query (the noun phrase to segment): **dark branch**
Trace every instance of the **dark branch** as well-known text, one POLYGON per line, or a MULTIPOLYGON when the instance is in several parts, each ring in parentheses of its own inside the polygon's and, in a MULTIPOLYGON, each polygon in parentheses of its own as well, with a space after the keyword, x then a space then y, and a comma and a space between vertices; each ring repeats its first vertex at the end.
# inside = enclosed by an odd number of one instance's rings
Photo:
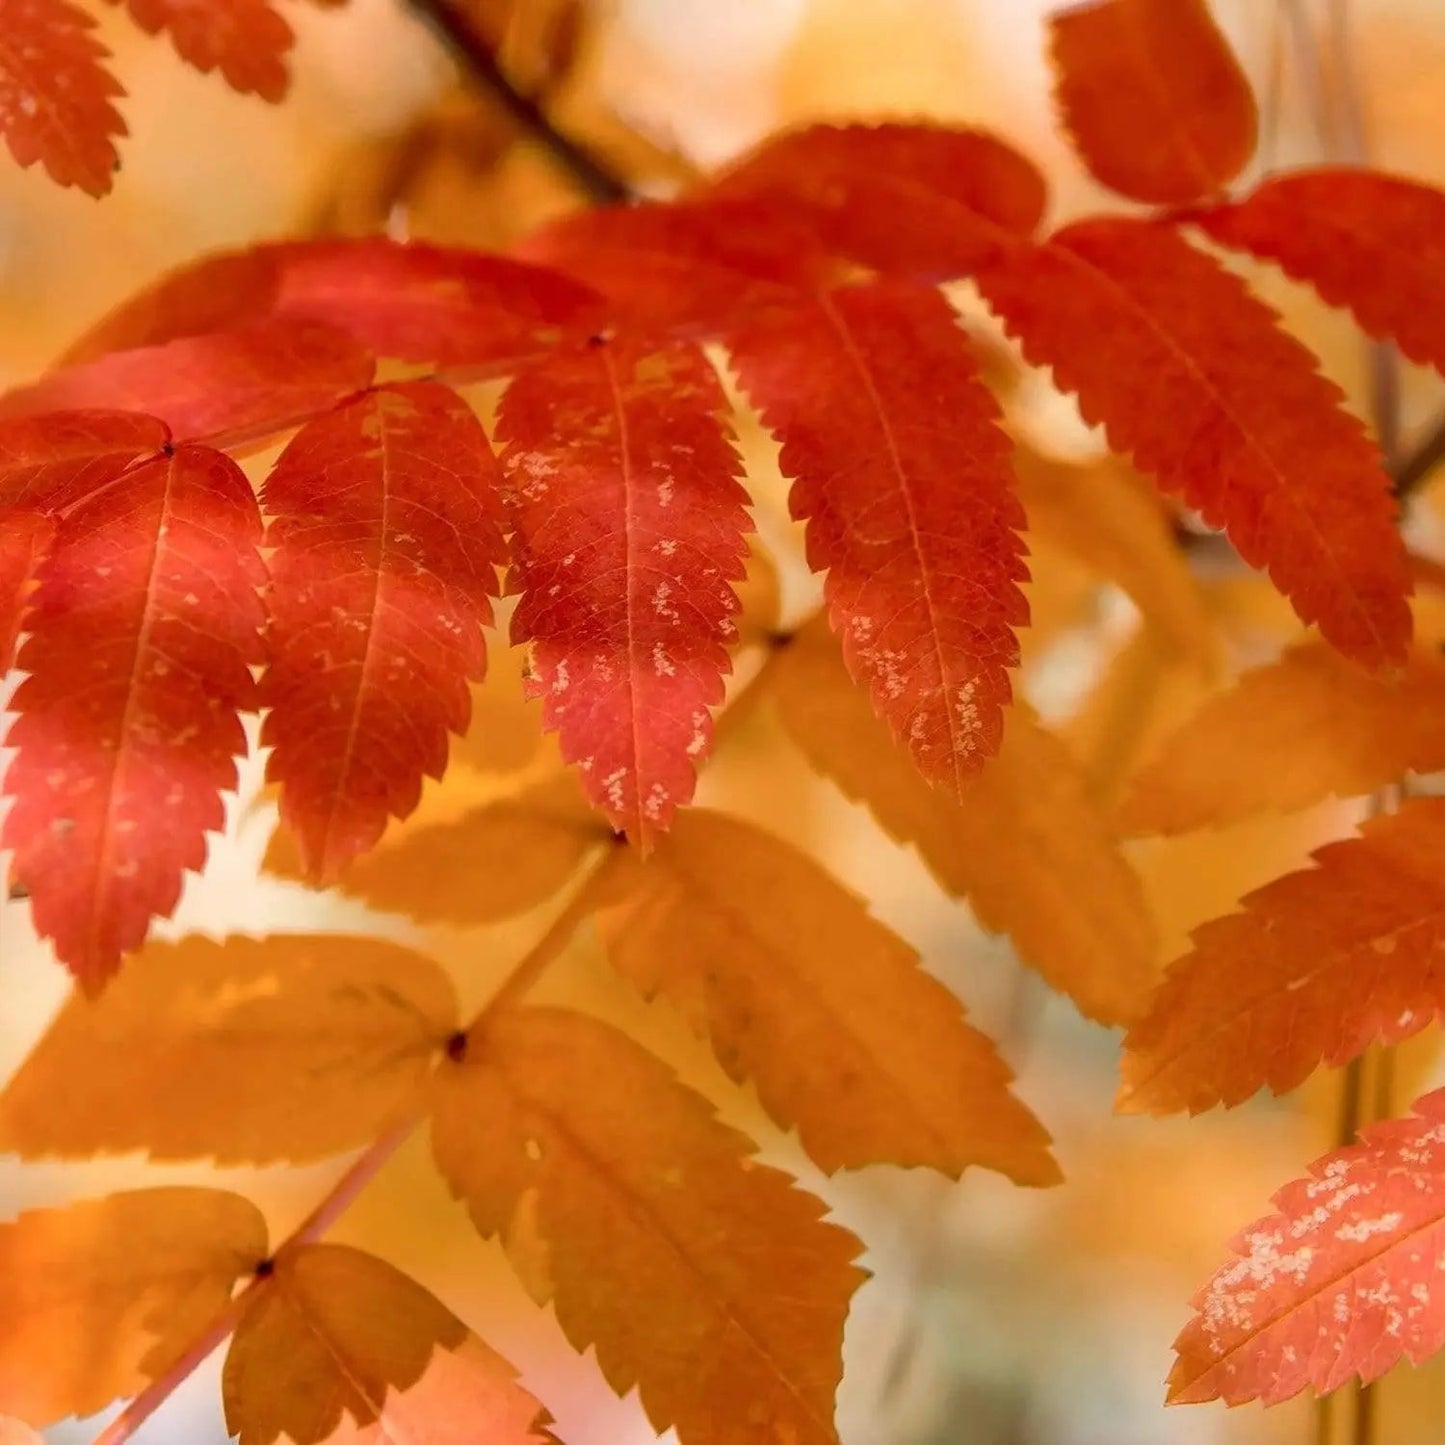
POLYGON ((443 41, 464 73, 496 98, 515 121, 572 177, 580 189, 598 203, 615 203, 630 199, 630 188, 608 165, 583 145, 559 131, 536 101, 518 90, 503 71, 491 49, 450 0, 409 0, 411 7, 443 41))
POLYGON ((1403 499, 1413 493, 1445 459, 1445 415, 1442 415, 1421 442, 1399 461, 1392 474, 1396 495, 1403 499))

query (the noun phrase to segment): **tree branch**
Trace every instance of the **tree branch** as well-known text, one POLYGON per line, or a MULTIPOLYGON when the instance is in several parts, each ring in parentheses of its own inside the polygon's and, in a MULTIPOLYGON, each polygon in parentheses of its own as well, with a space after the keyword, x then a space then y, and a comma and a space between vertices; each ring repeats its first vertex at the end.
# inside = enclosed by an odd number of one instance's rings
POLYGON ((1442 415, 1418 445, 1391 469, 1396 496, 1404 500, 1420 487, 1438 465, 1445 461, 1445 415, 1442 415))

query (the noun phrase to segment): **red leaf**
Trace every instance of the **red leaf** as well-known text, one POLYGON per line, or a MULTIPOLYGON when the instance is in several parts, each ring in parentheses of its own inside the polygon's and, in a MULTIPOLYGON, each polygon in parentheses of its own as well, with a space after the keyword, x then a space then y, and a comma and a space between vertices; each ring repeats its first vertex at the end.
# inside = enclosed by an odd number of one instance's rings
POLYGON ((1278 326, 1276 316, 1235 277, 1162 224, 1102 218, 1071 225, 1041 247, 1021 248, 978 278, 986 299, 1035 364, 1052 366, 1057 385, 1077 395, 1086 421, 1105 426, 1111 446, 1226 531, 1246 563, 1265 568, 1305 622, 1317 622, 1327 641, 1371 667, 1401 661, 1410 636, 1409 581, 1386 474, 1360 423, 1342 409, 1340 389, 1319 375, 1311 353, 1278 326))
POLYGON ((55 528, 51 519, 37 512, 17 512, 6 516, 0 524, 0 675, 7 673, 12 665, 24 615, 29 602, 32 581, 51 544, 55 528))
POLYGON ((110 52, 90 34, 95 22, 69 0, 0 0, 0 129, 17 163, 25 168, 40 160, 57 184, 77 186, 97 197, 109 191, 119 161, 113 138, 126 134, 126 127, 111 101, 125 91, 101 64, 110 52))
POLYGON ((534 642, 532 693, 543 698, 544 723, 559 733, 564 758, 580 764, 587 793, 617 827, 642 847, 694 793, 696 765, 711 748, 710 706, 720 703, 738 600, 730 583, 742 577, 748 519, 721 386, 699 347, 619 337, 604 344, 560 351, 520 374, 502 399, 497 435, 506 445, 501 459, 514 493, 515 565, 508 589, 522 593, 512 623, 513 640, 534 642))
POLYGON ((347 861, 377 842, 389 813, 402 818, 417 805, 423 776, 441 777, 448 757, 447 732, 464 732, 471 711, 468 684, 486 671, 482 633, 497 586, 496 565, 504 558, 498 468, 479 422, 461 397, 438 383, 421 381, 380 387, 307 424, 286 448, 265 486, 264 503, 270 517, 272 662, 262 685, 262 703, 270 707, 262 741, 274 747, 267 778, 282 785, 281 815, 300 837, 304 869, 315 881, 331 881, 347 861))
POLYGON ((1257 139, 1257 109, 1246 78, 1203 0, 1099 0, 1073 7, 1051 17, 1052 56, 1058 79, 1056 98, 1075 145, 1092 174, 1104 184, 1135 200, 1164 204, 1188 202, 1218 192, 1251 159, 1257 139))
POLYGON ((340 398, 369 384, 373 371, 372 357, 350 338, 326 327, 275 320, 228 332, 180 339, 158 346, 114 353, 92 362, 66 368, 0 399, 0 417, 17 417, 63 409, 110 408, 147 412, 166 421, 178 439, 204 439, 232 446, 274 433, 334 404, 340 398))
POLYGON ((219 68, 227 83, 238 92, 256 94, 274 103, 284 98, 290 80, 283 60, 294 38, 290 27, 268 0, 110 0, 114 4, 125 3, 136 24, 152 35, 167 32, 178 54, 194 68, 207 73, 219 68))
POLYGON ((928 124, 891 124, 880 126, 819 126, 774 137, 725 171, 707 189, 707 195, 732 199, 754 197, 800 213, 829 248, 884 273, 937 279, 966 273, 1036 230, 1047 198, 1043 178, 1027 158, 987 133, 928 124))
POLYGON ((128 467, 146 455, 159 453, 171 437, 166 425, 154 417, 123 412, 78 411, 0 421, 0 507, 36 507, 53 512, 67 508, 120 475, 128 467))
POLYGON ((1445 1283, 1445 1089, 1418 1099, 1414 1116, 1367 1126, 1358 1143, 1325 1155, 1310 1166, 1309 1176, 1286 1185, 1273 1199, 1279 1211, 1243 1231, 1231 1246, 1241 1258, 1221 1269, 1192 1302, 1198 1314, 1174 1343, 1178 1358, 1169 1378, 1171 1403, 1196 1403, 1222 1397, 1229 1405, 1257 1399, 1269 1405, 1288 1399, 1307 1386, 1330 1392, 1356 1374, 1368 1383, 1404 1357, 1418 1364, 1445 1344, 1445 1283))
POLYGON ((1217 242, 1277 262, 1293 279, 1310 284, 1328 303, 1349 309, 1362 329, 1375 338, 1393 340, 1411 360, 1445 370, 1445 299, 1438 281, 1445 266, 1445 193, 1434 187, 1372 171, 1339 168, 1293 172, 1267 180, 1241 202, 1189 215, 1217 242))
POLYGON ((808 564, 825 571, 830 623, 842 638, 848 668, 926 777, 955 791, 998 749, 1018 646, 1013 629, 1027 622, 1022 510, 1011 491, 1010 444, 997 426, 998 408, 980 379, 951 307, 938 291, 898 283, 881 283, 828 293, 746 323, 727 337, 741 383, 782 445, 780 466, 794 480, 792 514, 807 521, 808 564))
POLYGON ((183 871, 203 866, 206 834, 223 823, 221 792, 236 783, 235 757, 245 748, 238 712, 253 705, 251 665, 260 661, 260 525, 254 494, 233 461, 202 446, 181 446, 174 455, 145 462, 80 503, 62 521, 35 596, 19 665, 30 674, 16 692, 9 744, 18 750, 4 782, 15 802, 4 824, 3 843, 14 849, 13 876, 32 897, 36 926, 89 991, 98 988, 145 934, 151 916, 169 914, 178 900, 183 871))

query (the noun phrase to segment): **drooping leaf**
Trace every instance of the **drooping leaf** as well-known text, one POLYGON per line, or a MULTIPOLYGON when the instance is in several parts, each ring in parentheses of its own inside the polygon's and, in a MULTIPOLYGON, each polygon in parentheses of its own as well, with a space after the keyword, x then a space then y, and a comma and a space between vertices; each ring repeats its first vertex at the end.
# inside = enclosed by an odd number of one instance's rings
POLYGON ((266 1224, 254 1204, 234 1194, 204 1188, 170 1187, 134 1191, 23 1214, 0 1229, 0 1409, 43 1427, 67 1415, 90 1415, 118 1397, 133 1395, 167 1369, 226 1302, 236 1280, 250 1273, 267 1252, 266 1224))
POLYGON ((1277 262, 1293 279, 1310 284, 1330 304, 1349 309, 1359 325, 1374 338, 1393 340, 1410 359, 1445 371, 1445 301, 1437 280, 1445 260, 1445 193, 1432 186, 1368 169, 1327 167, 1283 173, 1268 179, 1240 201, 1190 215, 1217 242, 1277 262))
POLYGON ((263 499, 269 519, 271 661, 260 690, 267 715, 261 740, 273 748, 266 776, 281 785, 281 817, 299 835, 304 873, 315 882, 331 882, 350 859, 376 843, 388 815, 404 817, 416 807, 424 776, 441 777, 448 758, 447 734, 464 732, 470 712, 469 684, 486 671, 483 634, 503 555, 500 473, 479 421, 459 395, 437 382, 419 381, 378 387, 309 422, 288 445, 265 484, 263 499))
POLYGON ((968 899, 981 925, 1010 935, 1022 959, 1077 1003, 1087 1016, 1113 1024, 1136 1016, 1154 979, 1154 933, 1140 881, 1117 848, 1106 819, 1089 798, 1086 780, 1067 750, 1020 706, 1011 711, 1001 751, 957 800, 927 786, 891 744, 886 732, 847 677, 837 646, 818 619, 801 629, 776 664, 771 686, 786 727, 811 764, 834 781, 847 796, 866 804, 889 836, 917 847, 927 867, 950 894, 968 899))
POLYGON ((16 162, 25 168, 39 161, 59 185, 79 187, 97 198, 110 190, 119 161, 114 141, 127 130, 112 101, 125 92, 103 64, 110 52, 93 35, 94 20, 70 0, 0 0, 0 130, 16 162))
POLYGON ((19 665, 29 674, 16 692, 8 744, 17 750, 3 784, 14 803, 4 823, 3 842, 14 851, 11 877, 30 893, 37 928, 88 991, 98 988, 145 935, 150 919, 175 908, 184 872, 203 866, 207 834, 223 823, 221 794, 236 784, 236 758, 245 747, 239 714, 255 702, 250 667, 261 660, 260 521, 253 492, 235 463, 206 447, 187 445, 134 468, 71 509, 62 520, 32 603, 19 665))
POLYGON ((600 923, 612 962, 648 996, 662 994, 683 1010, 698 1033, 709 1037, 724 1069, 737 1081, 754 1080, 766 1111, 783 1127, 796 1127, 808 1155, 827 1172, 881 1162, 933 1168, 956 1178, 971 1164, 999 1170, 1023 1184, 1050 1184, 1060 1177, 1038 1120, 1009 1092, 1010 1072, 987 1037, 966 1023, 960 1002, 923 968, 909 944, 871 917, 861 901, 806 856, 752 824, 697 808, 680 817, 648 862, 635 861, 600 923))
POLYGON ((958 794, 999 745, 1018 647, 1014 629, 1027 622, 1027 608, 1018 584, 1027 576, 1020 537, 1025 517, 1012 491, 1008 440, 997 426, 998 406, 980 380, 953 311, 941 294, 931 288, 879 283, 832 292, 758 317, 731 332, 727 342, 742 386, 782 445, 780 467, 794 481, 789 508, 807 523, 808 564, 826 574, 825 589, 832 626, 841 635, 848 668, 927 779, 958 794))
POLYGON ((24 616, 31 595, 33 580, 54 538, 54 522, 38 512, 17 512, 0 517, 0 675, 8 672, 13 663, 24 616))
POLYGON ((15 418, 62 410, 109 408, 144 412, 164 420, 178 439, 205 439, 229 446, 277 432, 326 408, 369 383, 374 369, 371 355, 347 335, 320 325, 266 320, 225 332, 182 338, 156 346, 120 351, 54 372, 34 384, 10 391, 0 401, 0 417, 15 418))
POLYGON ((1250 86, 1229 46, 1212 19, 1206 0, 1096 0, 1057 11, 1050 19, 1052 57, 1057 79, 1056 97, 1066 128, 1091 173, 1106 185, 1137 201, 1177 205, 1217 193, 1247 164, 1256 146, 1258 118, 1250 86))
POLYGON ((1096 218, 1071 225, 1040 247, 1018 248, 978 277, 984 296, 1034 364, 1050 366, 1059 387, 1077 395, 1085 420, 1105 426, 1111 446, 1226 532, 1246 563, 1266 568, 1302 618, 1343 651, 1371 668, 1402 661, 1410 634, 1409 581, 1387 478, 1361 424, 1342 409, 1340 390, 1320 375, 1314 359, 1237 278, 1162 223, 1096 218))
POLYGON ((219 944, 194 936, 177 943, 152 942, 138 953, 99 999, 71 998, 0 1095, 0 1149, 26 1156, 76 1157, 141 1149, 157 1160, 212 1156, 224 1163, 308 1160, 370 1143, 417 1102, 434 1055, 456 1025, 456 1005, 447 977, 424 956, 380 938, 278 934, 262 940, 233 937, 219 944))
POLYGON ((376 1257, 342 1244, 311 1244, 281 1251, 270 1276, 253 1291, 228 1353, 222 1378, 227 1427, 245 1445, 270 1445, 281 1436, 296 1445, 388 1445, 409 1440, 434 1445, 547 1445, 546 1411, 516 1380, 516 1372, 420 1284, 376 1257))
POLYGON ((1310 1166, 1309 1176, 1289 1183, 1273 1199, 1278 1211, 1244 1230, 1231 1245, 1239 1257, 1218 1271, 1192 1302, 1197 1314, 1174 1343, 1178 1358, 1169 1378, 1171 1403, 1281 1401, 1309 1386, 1321 1392, 1334 1390, 1354 1376, 1371 1382, 1403 1357, 1417 1364, 1445 1345, 1445 1313, 1439 1306, 1445 1241, 1445 1089, 1418 1099, 1412 1117, 1368 1125, 1357 1143, 1325 1155, 1310 1166))
POLYGON ((1431 772, 1445 767, 1445 659, 1423 647, 1412 647, 1398 672, 1390 676, 1364 676, 1325 644, 1309 640, 1286 651, 1277 661, 1243 674, 1229 689, 1213 697, 1164 741, 1135 780, 1120 812, 1120 824, 1129 832, 1175 834, 1207 826, 1223 826, 1263 812, 1300 809, 1329 797, 1362 795, 1411 771, 1431 772))
POLYGON ((696 768, 712 747, 711 707, 721 702, 739 603, 731 583, 742 577, 748 519, 721 387, 703 352, 694 345, 618 338, 559 352, 519 374, 502 399, 497 431, 512 496, 514 566, 508 588, 521 594, 512 622, 513 640, 533 642, 531 695, 542 697, 545 725, 558 733, 564 758, 580 766, 588 796, 643 849, 693 795, 696 768))
POLYGON ((679 1085, 664 1066, 611 1027, 570 1011, 527 1007, 501 1015, 469 1043, 465 1059, 438 1073, 433 1140, 439 1167, 483 1234, 502 1236, 515 1269, 538 1301, 549 1301, 574 1348, 594 1347, 602 1372, 619 1395, 638 1385, 646 1415, 660 1431, 674 1424, 688 1445, 751 1445, 765 1439, 836 1445, 833 1415, 844 1320, 861 1272, 851 1263, 860 1246, 852 1235, 823 1219, 824 1206, 781 1173, 754 1161, 751 1141, 716 1121, 704 1099, 679 1085))
POLYGON ((1314 854, 1316 866, 1275 880, 1243 899, 1241 912, 1207 923, 1195 932, 1193 951, 1173 963, 1145 1018, 1135 1023, 1125 1041, 1120 1107, 1159 1114, 1241 1103, 1263 1086, 1281 1094, 1297 1086, 1319 1065, 1338 1066, 1359 1055, 1373 1040, 1392 1045, 1426 1027, 1445 1009, 1445 974, 1438 964, 1445 946, 1445 877, 1438 866, 1445 847, 1445 801, 1416 798, 1394 814, 1364 823, 1360 836, 1328 845, 1314 854))

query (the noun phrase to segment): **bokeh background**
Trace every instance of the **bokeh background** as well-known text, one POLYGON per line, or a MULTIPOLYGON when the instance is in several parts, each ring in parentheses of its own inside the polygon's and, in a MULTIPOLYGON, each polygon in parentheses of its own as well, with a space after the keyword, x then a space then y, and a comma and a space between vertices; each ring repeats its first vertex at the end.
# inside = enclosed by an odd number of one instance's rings
MULTIPOLYGON (((868 1241, 873 1272, 851 1318, 839 1420, 846 1445, 1235 1445, 1323 1440, 1314 1405, 1298 1401, 1271 1411, 1164 1410, 1162 1382, 1190 1292, 1223 1260, 1227 1239, 1334 1137, 1340 1077, 1321 1075, 1296 1096, 1186 1122, 1111 1118, 1118 1036, 1083 1022, 1019 970, 1005 941, 982 934, 963 905, 946 902, 913 853, 885 841, 862 814, 805 772, 765 707, 737 731, 704 781, 703 796, 785 832, 823 857, 956 988, 1020 1073, 1020 1091, 1053 1132, 1069 1182, 1048 1193, 1020 1191, 980 1172, 955 1185, 882 1167, 830 1181, 803 1174, 868 1241)), ((26 380, 128 291, 197 252, 283 234, 376 232, 502 247, 582 198, 487 94, 465 80, 403 0, 354 0, 339 12, 290 5, 298 36, 292 97, 273 108, 193 73, 104 4, 94 6, 130 97, 122 105, 130 133, 115 194, 99 204, 0 160, 0 384, 26 380)), ((1050 113, 1041 0, 475 0, 511 74, 643 191, 662 195, 777 127, 823 117, 931 116, 994 128, 1032 154, 1053 182, 1055 220, 1106 202, 1069 153, 1050 113)), ((1253 0, 1215 0, 1265 105, 1261 167, 1319 160, 1350 143, 1326 114, 1345 86, 1361 99, 1374 163, 1436 181, 1445 179, 1445 4, 1437 0, 1253 0), (1327 43, 1344 16, 1347 50, 1327 43)), ((631 1445, 653 1439, 633 1398, 618 1400, 512 1281, 498 1250, 477 1240, 416 1146, 399 1156, 333 1235, 371 1248, 420 1277, 522 1370, 571 1445, 631 1445)), ((1106 799, 1211 684, 1149 634, 1117 591, 1038 540, 1024 690, 1078 750, 1106 799)), ((530 916, 488 930, 423 938, 409 925, 259 875, 273 818, 253 759, 231 826, 169 931, 368 930, 417 941, 453 967, 465 998, 480 999, 546 922, 530 916)), ((1359 808, 1335 804, 1207 835, 1131 846, 1159 918, 1161 963, 1182 950, 1190 928, 1349 828, 1359 808)), ((258 1199, 279 1236, 304 1214, 345 1161, 285 1172, 156 1167, 126 1157, 81 1165, 0 1165, 0 1212, 147 1182, 220 1181, 258 1199)), ((610 978, 586 929, 543 987, 625 1020, 794 1169, 797 1156, 664 1013, 643 1008, 610 978)), ((66 979, 33 936, 23 904, 0 906, 0 1074, 17 1065, 67 991, 66 979)), ((494 772, 498 759, 548 766, 505 664, 487 688, 498 743, 423 802, 425 816, 441 816, 529 774, 494 772)), ((1203 578, 1233 668, 1267 657, 1286 634, 1281 612, 1249 578, 1203 578)), ((1378 1442, 1433 1445, 1445 1437, 1445 1364, 1397 1372, 1379 1394, 1378 1442)), ((1256 278, 1364 410, 1365 351, 1346 322, 1263 271, 1256 278)), ((1088 459, 1100 450, 1068 404, 1002 354, 1016 426, 1054 456, 1088 459)), ((225 1440, 213 1359, 141 1433, 146 1445, 208 1445, 225 1440)), ((792 545, 771 447, 743 420, 763 534, 792 545)), ((1395 1108, 1442 1080, 1433 1029, 1396 1059, 1395 1108)), ((1442 402, 1435 379, 1405 370, 1402 409, 1406 432, 1426 425, 1442 402)), ((798 617, 816 594, 783 562, 784 611, 798 617)), ((54 1428, 55 1445, 91 1439, 99 1420, 54 1428)), ((1430 543, 1434 502, 1427 490, 1420 527, 1430 543)), ((1325 1423, 1343 1441, 1348 1408, 1325 1423)))

